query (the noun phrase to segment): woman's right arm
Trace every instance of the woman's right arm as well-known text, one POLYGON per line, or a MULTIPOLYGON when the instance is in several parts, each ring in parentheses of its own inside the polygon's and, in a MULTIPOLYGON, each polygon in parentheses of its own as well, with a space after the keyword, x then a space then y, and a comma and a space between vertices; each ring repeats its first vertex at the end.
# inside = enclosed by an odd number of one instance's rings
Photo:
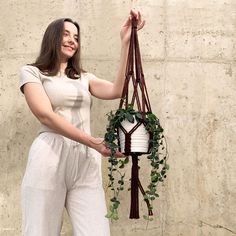
POLYGON ((23 88, 25 97, 29 107, 33 114, 37 117, 40 122, 56 132, 57 133, 62 135, 68 138, 83 144, 96 150, 104 156, 110 156, 110 151, 104 144, 100 138, 95 138, 87 134, 74 126, 62 117, 55 113, 53 110, 49 99, 41 84, 35 83, 26 83, 23 88))

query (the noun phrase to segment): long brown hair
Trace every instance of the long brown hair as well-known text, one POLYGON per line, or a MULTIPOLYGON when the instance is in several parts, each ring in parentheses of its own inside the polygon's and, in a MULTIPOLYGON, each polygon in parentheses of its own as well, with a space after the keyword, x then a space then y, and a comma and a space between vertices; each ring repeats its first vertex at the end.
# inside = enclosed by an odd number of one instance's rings
POLYGON ((78 79, 78 78, 83 70, 81 67, 80 54, 81 43, 80 36, 80 28, 78 23, 69 18, 62 18, 56 20, 49 24, 44 34, 39 55, 35 62, 32 65, 37 67, 40 71, 50 76, 56 76, 60 70, 60 64, 61 46, 64 28, 64 22, 68 22, 73 23, 76 27, 78 31, 78 49, 72 57, 68 59, 67 67, 65 71, 66 75, 70 78, 74 79, 78 79))

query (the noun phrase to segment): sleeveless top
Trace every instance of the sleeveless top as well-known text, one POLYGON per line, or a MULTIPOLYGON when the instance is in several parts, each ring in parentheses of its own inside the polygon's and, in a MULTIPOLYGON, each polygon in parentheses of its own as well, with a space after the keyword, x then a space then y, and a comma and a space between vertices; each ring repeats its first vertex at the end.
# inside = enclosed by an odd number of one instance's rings
MULTIPOLYGON (((81 73, 81 77, 75 80, 68 78, 65 74, 61 75, 52 76, 48 76, 42 73, 37 67, 26 65, 21 68, 20 75, 20 88, 23 93, 22 86, 27 83, 37 83, 42 85, 51 103, 53 111, 64 118, 72 124, 86 133, 90 134, 90 117, 91 99, 91 95, 89 91, 89 80, 97 77, 90 73, 81 73)), ((39 133, 46 132, 55 132, 48 127, 42 124, 39 133)))

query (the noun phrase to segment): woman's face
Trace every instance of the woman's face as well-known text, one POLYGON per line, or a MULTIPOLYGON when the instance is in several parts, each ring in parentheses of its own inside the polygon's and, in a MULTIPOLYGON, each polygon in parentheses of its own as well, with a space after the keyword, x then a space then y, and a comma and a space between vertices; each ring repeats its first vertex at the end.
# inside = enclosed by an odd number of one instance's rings
POLYGON ((78 32, 77 28, 73 23, 65 21, 64 24, 64 28, 62 40, 61 49, 61 54, 62 60, 63 62, 68 61, 68 59, 72 57, 78 49, 78 32))

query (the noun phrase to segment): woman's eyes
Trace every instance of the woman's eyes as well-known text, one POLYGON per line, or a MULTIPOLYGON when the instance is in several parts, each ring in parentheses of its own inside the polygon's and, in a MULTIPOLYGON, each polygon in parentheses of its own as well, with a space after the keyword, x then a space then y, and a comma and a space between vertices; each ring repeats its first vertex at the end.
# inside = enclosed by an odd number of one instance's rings
MULTIPOLYGON (((63 36, 66 37, 71 35, 67 32, 64 32, 63 36)), ((74 36, 75 41, 78 42, 78 37, 76 36, 74 36)))

